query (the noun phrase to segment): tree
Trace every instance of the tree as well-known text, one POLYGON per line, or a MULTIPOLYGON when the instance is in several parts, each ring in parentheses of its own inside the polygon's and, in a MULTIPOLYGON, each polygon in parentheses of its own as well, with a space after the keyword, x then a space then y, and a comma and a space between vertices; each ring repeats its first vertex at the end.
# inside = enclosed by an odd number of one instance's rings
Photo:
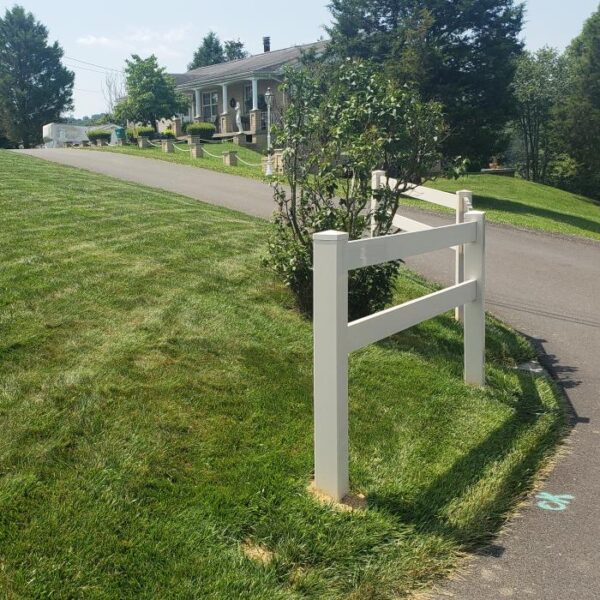
POLYGON ((34 16, 18 5, 5 12, 4 18, 0 19, 0 127, 11 142, 28 147, 42 141, 42 126, 59 119, 62 112, 73 108, 72 95, 74 79, 74 73, 65 68, 60 62, 64 52, 57 42, 48 45, 48 32, 45 26, 35 20, 34 16))
POLYGON ((224 46, 224 52, 225 62, 242 59, 248 57, 248 52, 246 52, 244 48, 244 44, 238 39, 236 40, 231 40, 225 41, 224 46))
POLYGON ((222 44, 218 37, 214 32, 210 31, 203 39, 202 43, 195 53, 192 61, 188 66, 188 70, 220 63, 246 58, 249 54, 244 50, 244 45, 239 39, 235 40, 227 40, 222 44))
MULTIPOLYGON (((269 262, 295 294, 302 311, 312 313, 312 233, 328 229, 348 231, 351 239, 362 237, 366 228, 372 227, 376 235, 388 234, 402 194, 409 182, 423 179, 439 158, 438 146, 444 131, 440 104, 421 102, 416 91, 400 87, 366 62, 349 60, 336 67, 314 64, 286 71, 283 87, 288 95, 288 101, 281 125, 275 131, 277 145, 284 148, 283 161, 286 186, 277 185, 275 189, 276 210, 273 233, 269 247, 269 262), (371 171, 382 168, 397 181, 392 186, 377 191, 378 208, 370 211, 371 187, 371 171)), ((384 307, 391 298, 393 280, 400 264, 394 262, 350 272, 349 315, 354 319, 384 307)))
POLYGON ((573 189, 600 199, 600 23, 600 7, 585 24, 582 32, 572 43, 565 53, 570 75, 568 89, 557 111, 557 128, 566 153, 577 163, 578 176, 573 189))
POLYGON ((102 86, 102 90, 106 103, 108 114, 112 114, 119 101, 125 97, 126 93, 125 84, 121 73, 111 72, 106 74, 104 83, 102 86))
POLYGON ((215 32, 211 31, 203 38, 202 43, 194 54, 192 61, 188 66, 188 70, 190 70, 205 66, 221 63, 225 61, 225 56, 223 46, 220 41, 215 32))
POLYGON ((9 141, 4 132, 0 129, 0 148, 8 148, 12 146, 11 142, 9 141))
POLYGON ((552 134, 553 124, 553 112, 566 90, 566 75, 563 61, 561 61, 556 50, 546 47, 534 53, 526 52, 519 58, 513 86, 518 112, 518 122, 524 154, 524 175, 526 179, 540 182, 547 181, 548 167, 557 149, 552 134))
POLYGON ((176 91, 174 79, 166 73, 164 68, 158 66, 157 58, 153 55, 146 59, 142 59, 137 55, 132 55, 131 59, 126 61, 125 75, 127 96, 116 104, 114 112, 115 119, 122 123, 129 121, 146 123, 155 128, 157 120, 170 117, 186 110, 188 103, 185 97, 176 91))
POLYGON ((443 146, 448 156, 465 155, 482 162, 501 150, 506 141, 500 132, 514 115, 514 100, 510 91, 515 69, 515 60, 523 49, 519 36, 523 21, 523 6, 516 0, 463 0, 459 3, 446 0, 331 0, 330 8, 334 23, 328 30, 331 39, 330 54, 339 58, 348 56, 370 58, 383 66, 387 74, 399 84, 415 83, 424 99, 440 101, 444 107, 451 133, 443 146))

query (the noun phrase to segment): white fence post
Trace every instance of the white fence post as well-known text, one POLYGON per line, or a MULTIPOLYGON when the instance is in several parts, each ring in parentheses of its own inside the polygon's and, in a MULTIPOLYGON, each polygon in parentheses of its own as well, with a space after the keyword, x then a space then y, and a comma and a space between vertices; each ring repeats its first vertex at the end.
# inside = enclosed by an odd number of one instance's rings
POLYGON ((348 321, 347 295, 348 289, 348 271, 346 263, 347 246, 349 237, 346 232, 326 231, 314 234, 313 239, 314 262, 313 281, 314 381, 314 433, 315 487, 336 500, 340 500, 349 492, 348 433, 348 355, 346 342, 348 321))
POLYGON ((464 260, 464 274, 465 280, 474 279, 477 283, 477 292, 475 300, 464 305, 464 376, 465 382, 482 387, 485 383, 485 310, 484 306, 485 300, 485 213, 478 211, 470 211, 465 214, 465 221, 473 221, 477 223, 477 236, 476 241, 465 245, 464 260))
POLYGON ((374 192, 382 187, 381 180, 386 176, 386 172, 383 170, 376 170, 372 172, 372 177, 371 188, 372 192, 371 199, 371 208, 370 237, 374 237, 376 228, 376 223, 374 217, 375 211, 376 213, 378 203, 374 192))
MULTIPOLYGON (((456 191, 457 204, 456 215, 456 223, 460 223, 464 222, 464 218, 465 212, 472 209, 472 192, 467 190, 456 191)), ((455 283, 458 284, 464 282, 464 245, 456 246, 455 275, 455 283)), ((461 306, 455 308, 455 317, 457 321, 463 322, 464 316, 463 307, 461 306)))

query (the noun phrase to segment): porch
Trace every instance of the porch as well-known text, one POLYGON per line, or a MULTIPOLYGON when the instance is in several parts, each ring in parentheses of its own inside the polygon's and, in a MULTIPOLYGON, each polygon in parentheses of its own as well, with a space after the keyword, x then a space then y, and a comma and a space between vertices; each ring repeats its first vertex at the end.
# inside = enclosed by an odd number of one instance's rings
POLYGON ((270 88, 272 92, 271 123, 278 122, 284 102, 284 96, 278 88, 280 82, 271 76, 263 78, 256 77, 182 90, 186 92, 189 98, 189 109, 187 115, 182 115, 183 122, 205 121, 214 124, 216 129, 215 139, 230 139, 242 145, 254 145, 259 148, 266 147, 268 117, 265 93, 270 88), (241 129, 236 121, 236 113, 239 106, 241 129))

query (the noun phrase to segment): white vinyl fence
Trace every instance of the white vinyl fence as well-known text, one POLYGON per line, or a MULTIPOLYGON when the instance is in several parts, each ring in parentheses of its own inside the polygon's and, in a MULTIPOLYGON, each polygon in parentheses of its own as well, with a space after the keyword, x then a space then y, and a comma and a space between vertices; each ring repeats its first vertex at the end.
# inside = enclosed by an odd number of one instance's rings
MULTIPOLYGON (((454 194, 449 193, 422 186, 413 185, 402 194, 408 197, 455 210, 456 216, 456 223, 462 223, 466 212, 473 209, 472 198, 472 192, 467 190, 458 191, 454 194)), ((432 228, 430 226, 410 218, 403 216, 397 212, 393 219, 393 225, 399 229, 409 232, 421 231, 432 228)), ((386 177, 386 172, 382 170, 372 172, 372 190, 387 186, 393 189, 397 184, 397 180, 386 177)), ((453 248, 456 254, 455 267, 455 283, 460 283, 464 281, 464 246, 460 245, 453 248)), ((455 319, 463 321, 462 307, 457 307, 455 311, 455 319)), ((371 202, 371 212, 376 209, 377 201, 373 195, 371 202)), ((371 226, 371 236, 374 232, 374 222, 371 226)))
POLYGON ((348 422, 348 357, 349 353, 459 306, 464 306, 464 377, 466 382, 479 386, 484 385, 485 322, 484 318, 485 234, 485 214, 477 210, 464 213, 464 222, 441 227, 429 227, 398 234, 350 241, 347 233, 335 231, 317 233, 313 235, 314 265, 313 281, 314 287, 314 424, 315 484, 316 488, 339 501, 349 491, 348 422), (464 279, 453 286, 348 323, 348 271, 355 269, 451 247, 464 247, 464 279))

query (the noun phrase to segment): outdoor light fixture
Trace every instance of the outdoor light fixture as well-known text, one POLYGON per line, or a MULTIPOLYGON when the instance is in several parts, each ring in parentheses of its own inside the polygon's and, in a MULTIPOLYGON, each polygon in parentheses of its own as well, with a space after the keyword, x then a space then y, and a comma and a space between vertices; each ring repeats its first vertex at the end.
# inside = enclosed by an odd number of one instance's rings
POLYGON ((267 148, 268 154, 265 174, 268 176, 273 176, 272 162, 271 139, 271 110, 273 99, 273 94, 269 86, 266 91, 264 96, 267 107, 267 148))

